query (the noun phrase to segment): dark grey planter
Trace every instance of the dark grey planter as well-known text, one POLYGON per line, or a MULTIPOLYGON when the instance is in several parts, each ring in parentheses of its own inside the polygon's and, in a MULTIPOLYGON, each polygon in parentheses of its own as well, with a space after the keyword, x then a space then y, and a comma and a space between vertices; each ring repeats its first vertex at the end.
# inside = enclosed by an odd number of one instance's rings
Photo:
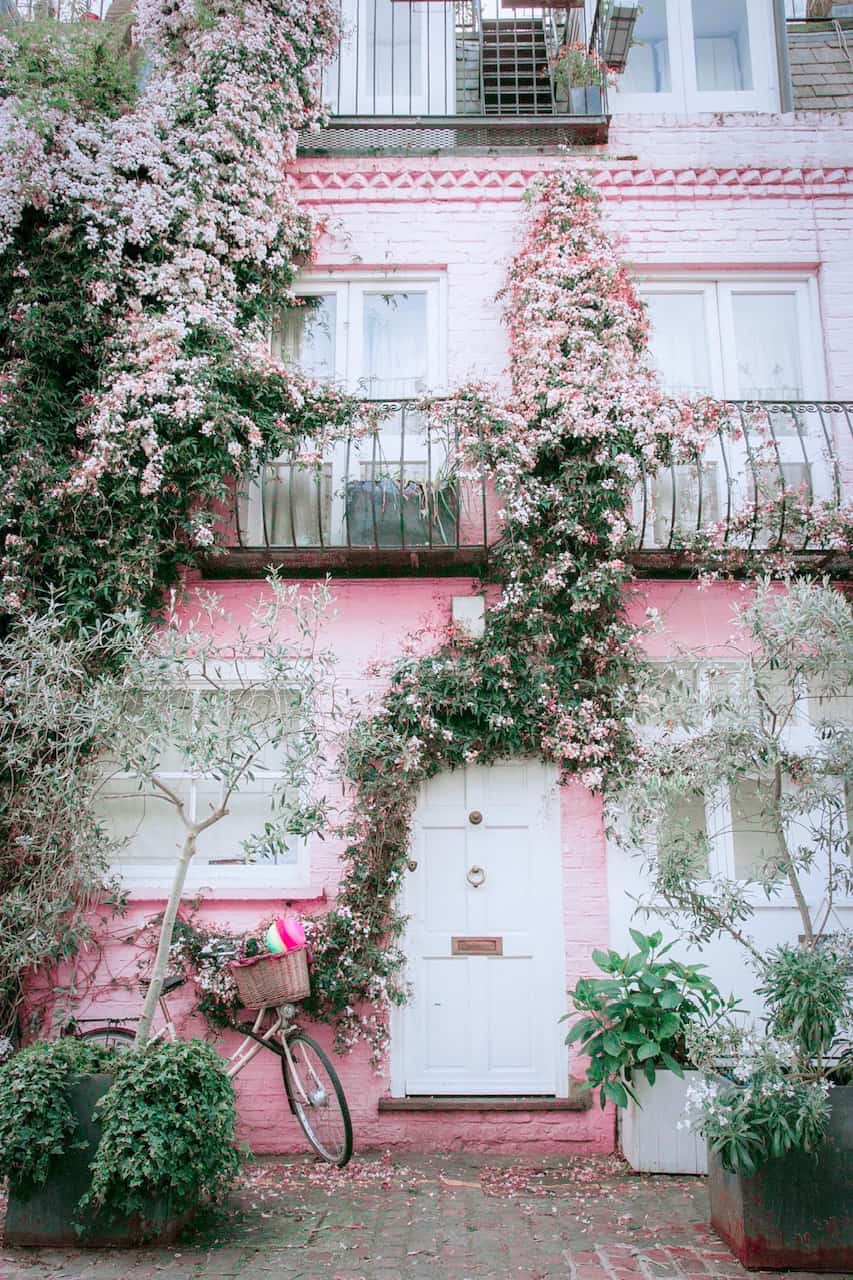
POLYGON ((108 1075, 90 1075, 78 1079, 68 1087, 69 1102, 78 1120, 80 1138, 86 1146, 73 1150, 54 1162, 46 1183, 27 1198, 14 1186, 10 1186, 4 1233, 5 1244, 13 1246, 131 1247, 144 1243, 171 1243, 189 1220, 190 1214, 171 1215, 165 1202, 152 1202, 150 1214, 143 1217, 139 1214, 105 1223, 93 1222, 91 1230, 80 1236, 73 1226, 79 1201, 91 1184, 89 1165, 100 1138, 100 1128, 93 1116, 95 1104, 109 1089, 113 1078, 108 1075))
POLYGON ((571 88, 569 102, 571 115, 603 115, 602 91, 599 85, 578 88, 571 88))
POLYGON ((814 1156, 798 1151, 772 1160, 753 1176, 734 1175, 723 1169, 715 1153, 709 1150, 709 1188, 711 1224, 746 1268, 808 1271, 853 1272, 853 1085, 832 1089, 830 1122, 825 1142, 814 1156))

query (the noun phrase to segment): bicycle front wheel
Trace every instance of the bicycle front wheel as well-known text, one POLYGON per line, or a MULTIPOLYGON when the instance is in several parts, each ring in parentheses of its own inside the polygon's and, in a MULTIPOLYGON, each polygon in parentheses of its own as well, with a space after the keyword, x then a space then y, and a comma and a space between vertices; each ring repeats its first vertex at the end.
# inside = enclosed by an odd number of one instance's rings
POLYGON ((345 1166, 351 1157, 353 1148, 351 1117, 341 1083, 326 1053, 311 1037, 300 1031, 288 1038, 289 1055, 282 1058, 282 1069, 285 1087, 290 1105, 312 1148, 325 1160, 340 1167, 345 1166))
POLYGON ((125 1028, 104 1026, 85 1031, 80 1033, 79 1038, 97 1043, 103 1047, 116 1050, 120 1052, 128 1052, 133 1049, 135 1041, 135 1033, 125 1028))

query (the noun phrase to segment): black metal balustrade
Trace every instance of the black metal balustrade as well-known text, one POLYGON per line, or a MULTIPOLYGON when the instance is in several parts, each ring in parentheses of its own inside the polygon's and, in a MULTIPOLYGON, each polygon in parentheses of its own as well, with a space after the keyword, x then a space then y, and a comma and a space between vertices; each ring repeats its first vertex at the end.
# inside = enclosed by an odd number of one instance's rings
MULTIPOLYGON (((484 573, 491 550, 501 536, 500 501, 485 474, 460 474, 458 440, 453 431, 413 401, 380 402, 380 417, 370 429, 334 446, 320 460, 289 457, 268 464, 236 493, 231 525, 235 546, 205 563, 210 576, 242 576, 264 572, 272 562, 294 575, 328 571, 354 575, 484 573)), ((853 498, 853 402, 784 402, 728 402, 720 431, 704 450, 701 462, 673 463, 638 483, 633 500, 636 566, 662 573, 679 569, 697 535, 712 533, 711 543, 721 548, 774 551, 783 547, 809 559, 850 556, 828 531, 827 521, 805 518, 804 513, 836 513, 853 498)))
POLYGON ((839 546, 826 518, 853 501, 853 403, 844 401, 728 401, 725 405, 724 424, 703 451, 701 462, 675 463, 644 479, 634 496, 634 514, 639 562, 673 564, 701 534, 710 534, 709 543, 723 551, 786 550, 802 556, 850 556, 851 548, 839 546))
POLYGON ((337 567, 356 572, 397 571, 422 567, 432 571, 477 571, 483 566, 496 504, 488 490, 485 474, 461 476, 458 469, 459 441, 452 429, 433 420, 415 401, 371 401, 369 408, 380 416, 376 425, 332 447, 321 460, 287 457, 268 464, 235 494, 234 527, 240 551, 229 554, 229 574, 236 563, 269 562, 269 552, 292 568, 337 567))
POLYGON ((494 0, 494 17, 483 11, 482 0, 339 0, 343 35, 338 56, 324 76, 324 98, 331 116, 328 129, 301 137, 303 152, 324 153, 386 149, 447 150, 462 144, 510 143, 517 146, 574 141, 605 141, 607 134, 606 86, 569 89, 553 71, 552 61, 565 43, 577 43, 594 53, 603 53, 606 31, 595 18, 587 30, 586 9, 568 3, 523 8, 503 0, 494 0))

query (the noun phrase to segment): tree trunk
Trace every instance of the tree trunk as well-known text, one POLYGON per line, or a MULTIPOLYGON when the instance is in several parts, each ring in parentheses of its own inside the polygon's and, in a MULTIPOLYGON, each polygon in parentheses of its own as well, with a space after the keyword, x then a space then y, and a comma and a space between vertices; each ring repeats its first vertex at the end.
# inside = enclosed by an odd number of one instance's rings
POLYGON ((149 1039, 154 1012, 161 994, 163 982, 167 971, 175 921, 182 895, 188 866, 196 850, 196 831, 191 831, 187 836, 176 868, 168 902, 163 917, 155 961, 136 1035, 135 1047, 142 1048, 149 1039))

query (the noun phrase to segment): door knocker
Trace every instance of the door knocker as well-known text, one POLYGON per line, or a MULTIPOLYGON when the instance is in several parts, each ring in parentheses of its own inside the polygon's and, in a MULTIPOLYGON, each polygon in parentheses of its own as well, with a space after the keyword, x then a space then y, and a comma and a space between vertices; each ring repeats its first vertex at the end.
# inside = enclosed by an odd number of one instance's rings
POLYGON ((474 888, 478 888, 484 883, 486 876, 484 869, 478 866, 472 866, 467 873, 467 879, 470 885, 474 888))

